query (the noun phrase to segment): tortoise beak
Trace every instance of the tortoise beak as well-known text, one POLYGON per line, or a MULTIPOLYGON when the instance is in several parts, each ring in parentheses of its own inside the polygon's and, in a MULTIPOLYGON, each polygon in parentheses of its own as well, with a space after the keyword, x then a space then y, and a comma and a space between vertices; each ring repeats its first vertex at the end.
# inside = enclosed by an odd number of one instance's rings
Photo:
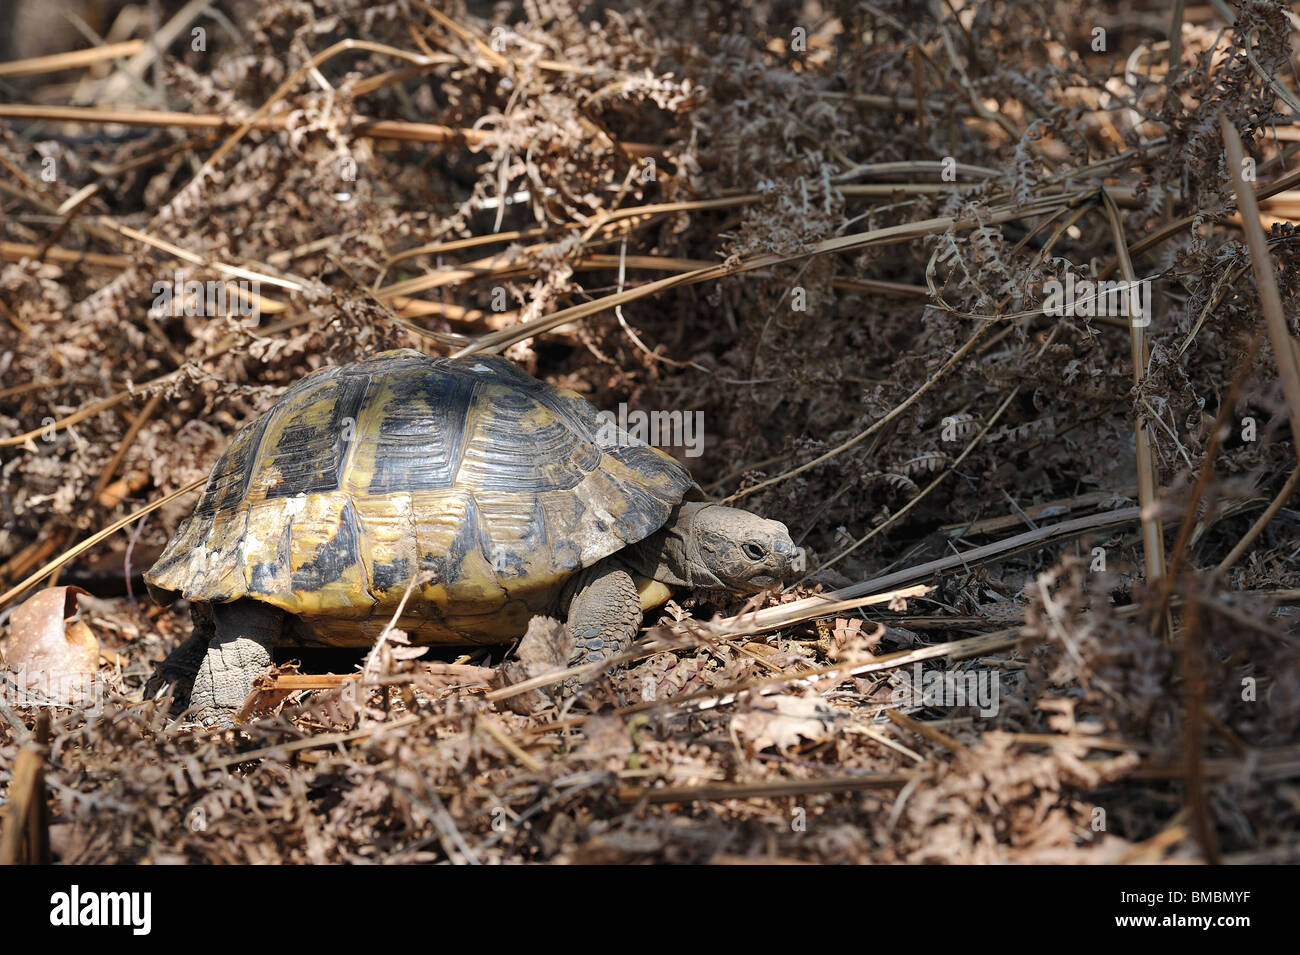
POLYGON ((772 547, 773 553, 779 563, 778 582, 792 582, 799 577, 799 572, 796 568, 796 560, 799 550, 787 536, 774 541, 772 547))

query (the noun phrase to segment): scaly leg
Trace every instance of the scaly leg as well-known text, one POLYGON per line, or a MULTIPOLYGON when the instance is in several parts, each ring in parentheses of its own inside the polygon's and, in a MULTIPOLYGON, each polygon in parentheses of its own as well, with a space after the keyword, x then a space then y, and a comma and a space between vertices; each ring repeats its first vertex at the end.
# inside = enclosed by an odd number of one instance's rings
POLYGON ((279 609, 257 601, 246 599, 213 606, 216 632, 195 678, 191 696, 191 707, 198 707, 198 721, 205 725, 233 725, 235 717, 251 690, 255 679, 272 661, 272 647, 283 626, 284 613, 279 609))
MULTIPOLYGON (((632 577, 626 570, 614 565, 598 564, 585 572, 578 582, 568 610, 567 628, 572 647, 569 665, 601 662, 625 651, 636 637, 642 620, 641 600, 632 577)), ((578 685, 575 679, 561 685, 561 695, 570 695, 578 685)))

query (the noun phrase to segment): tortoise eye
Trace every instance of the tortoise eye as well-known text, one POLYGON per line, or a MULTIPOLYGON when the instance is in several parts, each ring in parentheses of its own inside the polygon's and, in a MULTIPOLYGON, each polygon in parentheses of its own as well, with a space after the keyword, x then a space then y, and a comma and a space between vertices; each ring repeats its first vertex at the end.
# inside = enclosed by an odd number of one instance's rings
POLYGON ((759 561, 763 559, 765 555, 764 549, 758 544, 752 542, 748 542, 743 545, 742 549, 747 558, 754 561, 759 561))

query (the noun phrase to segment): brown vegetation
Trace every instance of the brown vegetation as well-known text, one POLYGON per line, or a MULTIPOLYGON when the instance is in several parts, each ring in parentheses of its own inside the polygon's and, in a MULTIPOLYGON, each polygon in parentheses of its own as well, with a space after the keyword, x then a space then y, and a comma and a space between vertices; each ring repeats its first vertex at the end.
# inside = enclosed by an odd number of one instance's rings
POLYGON ((120 26, 103 54, 0 66, 0 590, 0 621, 25 590, 53 577, 94 591, 81 616, 100 642, 109 695, 102 713, 57 708, 37 735, 38 708, 0 701, 0 780, 9 852, 39 853, 38 826, 60 862, 715 861, 736 857, 868 862, 1296 861, 1300 754, 1296 477, 1300 420, 1299 169, 1294 16, 1275 0, 1201 6, 990 0, 942 4, 939 18, 912 2, 425 3, 420 0, 229 0, 224 18, 178 21, 158 55, 147 24, 120 26), (233 433, 306 371, 400 345, 438 354, 496 352, 599 405, 703 412, 704 456, 687 462, 710 493, 787 522, 814 572, 761 618, 680 594, 628 670, 595 676, 585 697, 561 712, 488 670, 503 654, 435 663, 389 644, 346 681, 358 659, 289 660, 267 679, 262 715, 237 734, 198 734, 141 694, 154 665, 190 631, 187 613, 150 606, 137 580, 194 500, 183 492, 138 520, 139 509, 200 481, 233 433), (1046 315, 1052 283, 1151 279, 1150 324, 1111 314, 1046 315), (156 307, 179 269, 184 280, 243 283, 261 317, 156 307), (899 695, 922 670, 998 681, 996 713, 899 695), (885 604, 787 607, 822 591, 844 602, 914 584, 932 588, 885 604), (67 548, 116 523, 122 525, 70 557, 67 548))

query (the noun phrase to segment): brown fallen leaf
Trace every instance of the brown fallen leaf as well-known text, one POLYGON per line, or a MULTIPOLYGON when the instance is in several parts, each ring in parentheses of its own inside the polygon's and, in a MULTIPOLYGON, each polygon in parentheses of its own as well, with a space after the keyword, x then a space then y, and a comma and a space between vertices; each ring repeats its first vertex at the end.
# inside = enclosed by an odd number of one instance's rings
POLYGON ((132 470, 122 477, 109 483, 98 495, 97 501, 102 507, 110 509, 115 507, 128 497, 141 491, 151 483, 151 478, 146 472, 132 470))
MULTIPOLYGON (((553 618, 534 615, 515 654, 516 659, 503 662, 499 669, 504 686, 510 686, 567 667, 570 645, 563 623, 553 618)), ((553 705, 554 700, 550 694, 542 690, 532 690, 503 700, 508 709, 523 715, 531 715, 553 705)))
POLYGON ((829 736, 839 715, 831 706, 816 698, 780 695, 761 698, 747 711, 732 717, 731 732, 754 752, 773 746, 782 751, 798 745, 801 740, 819 742, 829 736))
POLYGON ((296 662, 288 662, 278 666, 272 666, 255 678, 252 690, 245 699, 236 718, 240 723, 245 723, 254 718, 271 714, 287 699, 300 689, 292 686, 291 678, 298 675, 298 666, 296 662))
POLYGON ((574 757, 611 771, 627 769, 629 759, 634 749, 633 739, 623 718, 619 716, 595 714, 588 718, 583 727, 583 736, 574 753, 574 757))
POLYGON ((883 637, 886 629, 883 624, 875 623, 871 632, 863 631, 863 620, 859 618, 835 618, 830 644, 826 649, 827 657, 836 661, 871 656, 883 637))
POLYGON ((112 649, 101 646, 99 650, 99 662, 104 665, 115 667, 125 666, 127 662, 123 656, 112 649))
POLYGON ((10 622, 10 632, 4 648, 5 663, 15 672, 15 682, 32 703, 73 703, 91 706, 95 699, 95 679, 101 655, 101 648, 93 632, 78 616, 77 597, 88 592, 74 585, 42 590, 14 609, 10 622))
POLYGON ((687 657, 679 660, 673 656, 669 661, 666 669, 652 686, 654 693, 652 699, 666 699, 685 694, 701 688, 704 685, 700 675, 709 665, 709 660, 698 657, 687 657))

